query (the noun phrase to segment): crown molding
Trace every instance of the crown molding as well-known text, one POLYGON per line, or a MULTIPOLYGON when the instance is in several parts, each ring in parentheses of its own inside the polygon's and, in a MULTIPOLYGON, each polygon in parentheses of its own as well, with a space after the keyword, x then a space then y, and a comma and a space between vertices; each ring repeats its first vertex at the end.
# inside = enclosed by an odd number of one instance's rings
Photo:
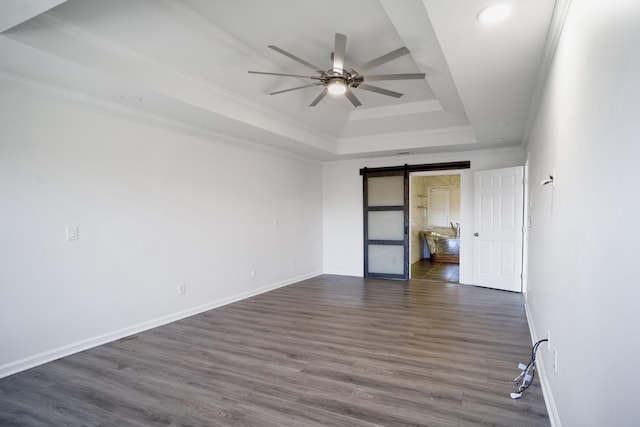
POLYGON ((3 0, 2 2, 0 16, 0 33, 8 30, 63 3, 68 0, 10 0, 3 0))
POLYGON ((530 104, 526 123, 522 141, 522 145, 526 146, 529 140, 533 126, 535 122, 546 86, 557 48, 564 26, 565 21, 571 5, 571 0, 556 0, 554 10, 543 50, 542 60, 535 87, 530 104))
POLYGON ((391 133, 360 137, 342 138, 338 140, 338 155, 354 154, 385 151, 389 151, 391 146, 395 150, 401 150, 421 148, 449 146, 465 144, 477 144, 477 141, 470 126, 459 126, 447 128, 426 130, 420 131, 391 133))
POLYGON ((474 160, 480 155, 493 155, 498 156, 508 154, 520 155, 524 152, 521 146, 509 146, 507 147, 494 147, 490 148, 478 147, 455 147, 448 151, 424 152, 411 153, 408 155, 399 155, 396 153, 382 153, 378 156, 357 156, 359 155, 346 156, 325 162, 324 165, 332 165, 336 164, 347 165, 351 165, 360 169, 365 165, 368 167, 378 167, 409 163, 424 163, 445 162, 471 160, 473 169, 474 160))
POLYGON ((385 117, 406 115, 415 114, 436 112, 445 111, 438 100, 429 100, 425 101, 417 102, 393 105, 355 110, 351 110, 349 116, 349 121, 366 120, 381 118, 385 117))

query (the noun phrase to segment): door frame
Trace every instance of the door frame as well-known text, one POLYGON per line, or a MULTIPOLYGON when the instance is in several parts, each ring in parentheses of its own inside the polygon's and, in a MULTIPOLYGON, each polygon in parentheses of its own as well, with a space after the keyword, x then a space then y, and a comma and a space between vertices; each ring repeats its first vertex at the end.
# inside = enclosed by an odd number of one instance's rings
MULTIPOLYGON (((468 195, 468 186, 466 183, 467 175, 470 170, 460 169, 452 169, 448 170, 441 170, 410 173, 410 186, 411 184, 411 178, 418 177, 447 176, 452 175, 456 175, 460 177, 460 196, 461 228, 462 232, 459 236, 460 240, 460 248, 459 271, 460 275, 458 283, 462 283, 463 273, 465 270, 467 256, 463 256, 467 242, 467 240, 464 236, 467 228, 465 219, 467 214, 468 205, 465 199, 468 195)), ((411 231, 411 222, 413 218, 410 216, 410 233, 411 231)), ((411 245, 411 238, 410 240, 410 247, 411 245)))
POLYGON ((529 152, 527 152, 525 162, 523 173, 523 222, 522 235, 523 239, 522 250, 522 292, 525 296, 525 300, 527 298, 528 290, 528 261, 529 239, 530 218, 531 200, 531 191, 529 179, 529 152))
POLYGON ((411 172, 448 171, 464 169, 471 169, 471 161, 460 161, 458 162, 449 162, 425 164, 396 166, 372 168, 364 168, 360 169, 360 174, 363 178, 363 247, 364 259, 363 272, 364 277, 373 277, 393 279, 408 280, 410 271, 409 224, 409 177, 411 172), (378 210, 392 210, 387 207, 387 209, 368 206, 368 198, 367 177, 380 176, 400 175, 404 173, 404 206, 393 207, 393 210, 400 210, 404 209, 405 226, 404 231, 404 275, 396 275, 373 273, 368 272, 369 261, 368 256, 368 246, 373 243, 392 244, 397 244, 397 242, 379 242, 368 240, 368 212, 378 210))

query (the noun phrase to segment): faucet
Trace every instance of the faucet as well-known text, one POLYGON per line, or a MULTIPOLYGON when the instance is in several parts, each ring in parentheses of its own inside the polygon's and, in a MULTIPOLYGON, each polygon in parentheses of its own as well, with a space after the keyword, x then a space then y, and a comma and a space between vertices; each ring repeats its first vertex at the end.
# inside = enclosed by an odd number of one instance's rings
POLYGON ((460 224, 458 223, 455 224, 455 227, 454 225, 451 221, 450 223, 451 227, 452 228, 454 233, 454 237, 457 238, 459 237, 460 229, 460 224))

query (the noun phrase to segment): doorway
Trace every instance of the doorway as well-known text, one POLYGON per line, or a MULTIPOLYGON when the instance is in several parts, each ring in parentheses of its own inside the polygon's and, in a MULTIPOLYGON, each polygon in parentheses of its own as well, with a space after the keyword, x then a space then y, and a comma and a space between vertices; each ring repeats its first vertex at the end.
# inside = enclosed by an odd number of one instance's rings
POLYGON ((359 171, 363 178, 363 225, 364 277, 372 277, 405 280, 410 279, 410 218, 409 211, 410 207, 409 178, 410 174, 420 172, 431 172, 440 171, 439 176, 445 171, 455 171, 470 168, 470 161, 437 163, 418 165, 410 165, 375 168, 364 168, 359 171))
POLYGON ((455 283, 459 283, 460 277, 460 231, 462 226, 461 197, 461 177, 459 172, 423 172, 412 174, 410 178, 410 223, 411 233, 410 250, 411 278, 415 280, 432 281, 441 281, 455 283))
MULTIPOLYGON (((522 292, 523 167, 519 166, 500 169, 477 171, 471 176, 466 169, 470 169, 470 161, 418 165, 410 165, 361 169, 360 173, 363 177, 363 216, 364 276, 405 280, 422 276, 423 280, 430 280, 426 273, 443 273, 434 280, 443 280, 517 292, 522 292), (412 207, 419 207, 423 210, 432 211, 439 222, 426 220, 426 228, 442 228, 439 242, 459 246, 458 254, 450 250, 440 252, 429 250, 429 266, 423 260, 422 271, 417 270, 412 274, 411 264, 424 259, 426 239, 421 239, 426 231, 438 233, 438 230, 410 229, 417 216, 410 213, 412 207), (457 175, 460 183, 457 192, 451 188, 445 193, 423 189, 421 193, 416 185, 414 202, 411 203, 411 177, 457 175), (447 204, 431 206, 429 201, 425 202, 415 199, 426 199, 430 194, 434 200, 448 200, 447 204), (458 266, 430 265, 433 261, 448 264, 459 262, 458 266), (418 259, 416 255, 421 249, 423 255, 418 259), (460 198, 456 207, 456 193, 460 198), (456 221, 456 210, 460 219, 456 221), (457 267, 458 278, 454 273, 457 267), (451 231, 446 228, 447 221, 451 231)), ((450 181, 448 187, 454 187, 450 181)))

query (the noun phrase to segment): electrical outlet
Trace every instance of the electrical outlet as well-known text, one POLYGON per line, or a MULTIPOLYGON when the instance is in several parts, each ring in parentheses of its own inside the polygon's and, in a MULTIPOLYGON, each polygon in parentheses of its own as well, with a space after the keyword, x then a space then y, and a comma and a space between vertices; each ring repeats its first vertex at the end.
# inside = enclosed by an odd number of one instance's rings
POLYGON ((79 227, 77 226, 70 226, 66 227, 66 240, 69 241, 74 241, 79 240, 79 227))
POLYGON ((178 285, 178 294, 180 295, 184 295, 186 292, 186 284, 182 283, 178 285))
POLYGON ((255 279, 256 275, 256 271, 255 269, 251 269, 250 272, 251 278, 254 279, 255 279))
POLYGON ((557 373, 558 367, 558 358, 557 349, 554 348, 553 351, 553 367, 554 373, 557 373))

